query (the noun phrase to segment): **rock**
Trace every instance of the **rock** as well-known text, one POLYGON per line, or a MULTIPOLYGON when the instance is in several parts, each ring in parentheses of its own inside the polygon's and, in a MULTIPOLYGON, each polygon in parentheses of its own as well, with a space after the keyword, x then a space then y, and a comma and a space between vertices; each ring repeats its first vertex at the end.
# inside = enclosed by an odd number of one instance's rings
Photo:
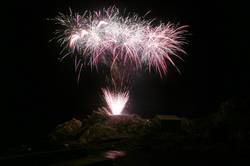
POLYGON ((51 141, 56 142, 66 142, 64 141, 75 139, 77 136, 81 131, 82 126, 82 122, 81 121, 74 118, 73 119, 69 121, 59 125, 56 128, 49 136, 51 141))
POLYGON ((150 129, 151 125, 151 120, 141 118, 137 115, 120 115, 116 116, 108 115, 106 110, 101 109, 94 112, 86 118, 81 121, 79 120, 73 119, 69 121, 57 126, 50 136, 51 140, 59 144, 71 144, 74 142, 81 144, 86 144, 92 142, 96 142, 120 138, 124 138, 138 136, 142 136, 148 133, 150 129))

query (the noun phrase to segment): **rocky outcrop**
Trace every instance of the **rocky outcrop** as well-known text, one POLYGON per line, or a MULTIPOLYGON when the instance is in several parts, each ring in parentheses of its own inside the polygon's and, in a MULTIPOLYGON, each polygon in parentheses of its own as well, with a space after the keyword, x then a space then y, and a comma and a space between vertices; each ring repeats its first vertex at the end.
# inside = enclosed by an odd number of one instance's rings
POLYGON ((113 139, 122 138, 135 137, 139 137, 145 135, 149 133, 154 124, 150 120, 141 118, 137 115, 116 115, 114 116, 108 115, 106 109, 101 109, 94 112, 86 118, 81 121, 76 119, 73 119, 57 126, 55 130, 50 134, 50 140, 58 144, 78 144, 83 145, 92 142, 98 142, 113 139))

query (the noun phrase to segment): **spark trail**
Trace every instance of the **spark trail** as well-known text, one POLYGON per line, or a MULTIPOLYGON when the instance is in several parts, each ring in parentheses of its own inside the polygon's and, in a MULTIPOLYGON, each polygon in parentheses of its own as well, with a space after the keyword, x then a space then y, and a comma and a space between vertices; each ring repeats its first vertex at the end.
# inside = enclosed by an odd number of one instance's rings
MULTIPOLYGON (((82 14, 73 14, 71 11, 69 15, 60 14, 55 19, 58 24, 62 25, 62 29, 57 31, 58 40, 64 47, 68 54, 72 54, 77 53, 77 58, 89 65, 97 67, 99 63, 104 63, 112 67, 119 58, 125 65, 128 61, 133 62, 136 68, 150 69, 153 68, 162 76, 167 73, 167 65, 166 61, 168 61, 175 66, 171 56, 176 56, 182 58, 177 54, 181 52, 185 53, 181 46, 185 43, 184 33, 185 35, 187 26, 181 26, 179 27, 171 23, 166 24, 162 23, 156 26, 153 25, 153 20, 145 20, 144 17, 140 17, 135 14, 129 14, 126 16, 122 16, 117 8, 111 7, 100 11, 90 12, 86 11, 82 14)), ((80 65, 76 65, 77 68, 80 65)))
POLYGON ((75 59, 75 68, 80 74, 83 67, 88 66, 97 68, 97 70, 101 63, 107 65, 110 69, 110 75, 108 88, 102 90, 104 98, 110 111, 114 115, 121 114, 129 98, 128 90, 121 91, 129 86, 132 73, 141 70, 151 71, 153 68, 162 78, 167 72, 168 62, 176 67, 174 62, 171 57, 175 56, 182 59, 179 55, 179 53, 186 54, 182 47, 186 42, 184 37, 187 31, 187 26, 178 26, 169 22, 155 25, 154 19, 146 20, 145 16, 141 17, 136 14, 123 14, 115 7, 111 7, 98 11, 86 11, 82 14, 77 13, 73 14, 71 10, 69 16, 61 13, 55 18, 56 23, 60 25, 62 28, 56 31, 56 38, 63 48, 61 52, 66 54, 61 59, 71 54, 75 59))
POLYGON ((109 90, 105 89, 103 89, 104 98, 113 116, 114 115, 120 115, 122 112, 129 98, 129 95, 127 91, 123 92, 113 92, 109 90))

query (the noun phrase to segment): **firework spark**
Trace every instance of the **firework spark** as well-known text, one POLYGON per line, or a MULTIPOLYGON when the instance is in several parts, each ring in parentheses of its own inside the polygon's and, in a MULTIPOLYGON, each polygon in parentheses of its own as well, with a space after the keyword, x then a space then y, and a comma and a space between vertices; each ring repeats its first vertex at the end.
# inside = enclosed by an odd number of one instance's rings
POLYGON ((183 35, 186 33, 186 26, 177 27, 176 25, 169 23, 165 24, 161 23, 157 26, 153 26, 153 20, 145 20, 144 17, 140 17, 135 14, 130 14, 126 16, 122 16, 117 8, 113 7, 100 11, 84 12, 82 15, 78 14, 72 14, 72 12, 68 15, 61 14, 55 19, 57 23, 63 26, 64 28, 58 31, 57 31, 59 42, 66 47, 62 50, 68 50, 71 54, 77 53, 83 61, 87 62, 86 64, 97 67, 99 63, 106 63, 110 61, 108 64, 112 67, 113 65, 118 59, 124 62, 125 65, 127 61, 133 62, 137 68, 145 66, 149 69, 154 68, 161 76, 167 73, 167 65, 166 61, 168 61, 175 66, 174 62, 171 59, 171 55, 179 57, 177 54, 181 52, 185 53, 181 46, 185 43, 183 35))
POLYGON ((110 90, 104 89, 103 90, 104 98, 113 116, 114 115, 120 115, 122 112, 129 98, 129 96, 128 92, 111 92, 110 90))
MULTIPOLYGON (((185 53, 182 47, 185 42, 184 34, 186 33, 186 26, 177 26, 171 23, 161 23, 156 26, 153 20, 154 19, 148 20, 135 14, 122 15, 116 7, 112 7, 99 11, 90 12, 86 11, 82 14, 73 14, 71 10, 69 15, 65 15, 61 13, 55 19, 57 24, 58 24, 64 27, 60 30, 56 31, 58 41, 63 47, 62 52, 68 51, 63 58, 70 54, 75 57, 75 70, 81 72, 83 65, 89 65, 98 68, 99 64, 102 63, 110 67, 110 70, 113 89, 123 89, 123 82, 127 83, 131 73, 140 69, 148 69, 150 72, 152 68, 158 72, 161 77, 167 73, 167 62, 169 62, 176 67, 174 62, 171 56, 176 56, 181 59, 178 53, 185 53)), ((117 115, 121 114, 129 98, 129 93, 126 91, 111 91, 107 89, 103 89, 103 95, 106 102, 112 115, 117 115)))

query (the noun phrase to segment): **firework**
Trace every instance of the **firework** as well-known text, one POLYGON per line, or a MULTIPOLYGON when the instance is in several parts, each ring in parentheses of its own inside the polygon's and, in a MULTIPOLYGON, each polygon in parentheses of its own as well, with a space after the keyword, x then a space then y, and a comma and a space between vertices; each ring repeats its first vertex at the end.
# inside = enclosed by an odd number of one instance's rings
MULTIPOLYGON (((98 64, 103 63, 107 64, 112 68, 113 64, 115 64, 117 60, 122 61, 125 65, 128 61, 134 63, 136 68, 141 68, 146 67, 150 71, 153 67, 161 76, 167 73, 167 65, 166 61, 168 61, 175 66, 174 62, 171 59, 171 55, 179 57, 178 53, 182 52, 185 53, 181 46, 185 43, 184 36, 186 32, 186 26, 177 27, 176 25, 169 23, 165 24, 161 23, 157 26, 153 26, 153 20, 145 20, 144 17, 140 17, 135 14, 129 14, 126 16, 122 16, 117 8, 111 7, 100 11, 89 12, 87 11, 82 14, 74 14, 70 11, 69 15, 60 14, 56 19, 57 23, 63 26, 62 30, 57 30, 58 40, 64 46, 64 50, 68 51, 66 55, 77 53, 75 57, 78 61, 83 62, 88 65, 98 67, 98 64)), ((76 63, 76 69, 80 64, 76 63)))
POLYGON ((109 90, 105 89, 103 89, 104 98, 112 115, 120 115, 122 112, 129 98, 129 95, 127 91, 123 92, 113 92, 109 90))
POLYGON ((89 65, 98 68, 99 64, 105 64, 110 67, 109 88, 102 89, 104 98, 112 115, 117 115, 121 114, 129 98, 129 94, 128 91, 120 91, 116 89, 123 89, 130 84, 130 78, 133 73, 139 69, 148 69, 150 72, 153 67, 161 77, 167 73, 167 62, 169 62, 176 67, 171 57, 176 56, 181 59, 178 53, 185 53, 182 47, 185 42, 184 34, 186 33, 186 26, 177 26, 171 23, 161 23, 156 26, 155 27, 153 19, 148 20, 135 14, 122 15, 116 7, 112 7, 94 12, 85 11, 83 14, 73 14, 71 10, 69 15, 59 14, 59 16, 55 18, 56 22, 64 28, 56 31, 58 41, 63 47, 62 52, 66 52, 62 59, 71 54, 75 59, 75 70, 81 72, 83 65, 89 65), (112 91, 108 89, 114 89, 112 91))

